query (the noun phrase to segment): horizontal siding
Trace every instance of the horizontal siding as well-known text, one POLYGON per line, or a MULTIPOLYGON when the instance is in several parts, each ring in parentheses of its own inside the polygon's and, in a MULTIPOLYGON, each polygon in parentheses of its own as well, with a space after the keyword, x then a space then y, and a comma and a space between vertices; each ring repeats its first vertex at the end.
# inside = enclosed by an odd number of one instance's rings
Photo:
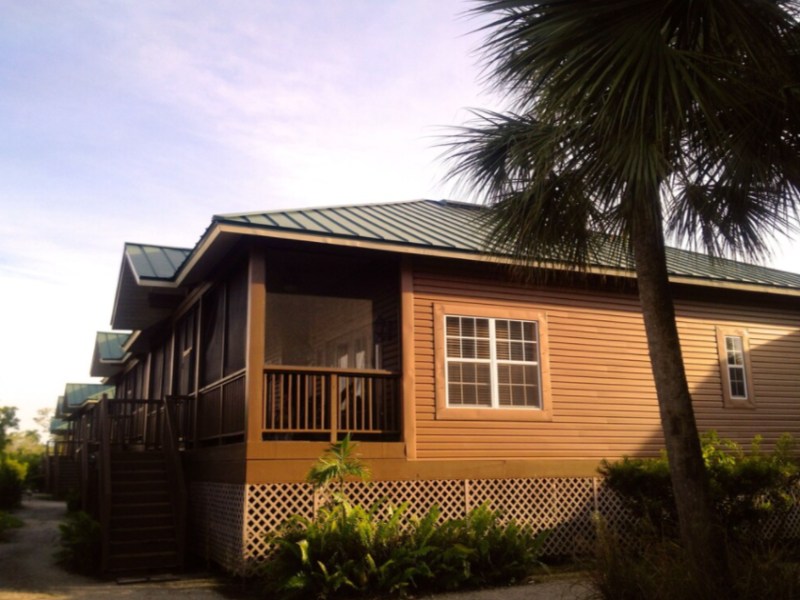
MULTIPOLYGON (((419 459, 595 459, 654 454, 662 447, 659 413, 647 352, 647 344, 636 296, 625 292, 539 288, 506 282, 479 274, 457 274, 441 269, 417 266, 414 273, 414 323, 416 450, 419 459), (547 313, 552 421, 462 421, 436 418, 433 309, 437 302, 530 309, 547 313)), ((757 432, 770 442, 785 430, 800 436, 800 311, 684 300, 676 305, 683 354, 700 430, 713 429, 746 445, 757 432), (748 331, 757 409, 724 409, 715 334, 717 326, 744 328, 748 331)))

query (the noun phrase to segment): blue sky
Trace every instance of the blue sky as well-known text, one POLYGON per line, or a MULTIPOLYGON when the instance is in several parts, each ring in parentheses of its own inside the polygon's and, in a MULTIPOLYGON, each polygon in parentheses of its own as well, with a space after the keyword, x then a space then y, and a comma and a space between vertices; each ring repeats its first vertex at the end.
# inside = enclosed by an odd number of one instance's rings
MULTIPOLYGON (((475 50, 481 37, 469 34, 479 23, 459 16, 470 6, 465 0, 148 1, 0 0, 0 286, 3 308, 0 312, 0 405, 17 405, 27 420, 38 407, 52 406, 67 381, 87 381, 95 331, 108 329, 124 241, 192 247, 214 214, 422 198, 453 197, 453 188, 442 183, 444 169, 436 143, 445 126, 464 123, 468 107, 498 108, 498 100, 482 90, 475 50)), ((800 272, 800 244, 783 242, 771 265, 800 272)))

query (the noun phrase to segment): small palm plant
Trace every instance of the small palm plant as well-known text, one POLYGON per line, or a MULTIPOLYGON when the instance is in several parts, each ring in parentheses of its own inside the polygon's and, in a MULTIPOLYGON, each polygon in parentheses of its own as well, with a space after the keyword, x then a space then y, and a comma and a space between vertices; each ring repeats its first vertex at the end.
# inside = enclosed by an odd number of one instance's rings
POLYGON ((352 442, 348 433, 342 440, 332 443, 326 451, 316 462, 307 474, 306 481, 312 484, 315 488, 324 490, 331 486, 336 486, 333 495, 333 503, 340 503, 348 500, 345 490, 345 483, 349 477, 356 477, 364 481, 368 481, 370 477, 370 470, 360 459, 356 453, 357 444, 352 442))

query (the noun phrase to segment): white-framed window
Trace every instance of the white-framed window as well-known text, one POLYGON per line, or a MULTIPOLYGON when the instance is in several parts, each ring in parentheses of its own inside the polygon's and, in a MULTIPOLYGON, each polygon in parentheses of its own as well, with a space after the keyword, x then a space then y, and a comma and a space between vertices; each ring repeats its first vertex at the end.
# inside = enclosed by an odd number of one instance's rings
POLYGON ((723 327, 717 327, 717 340, 723 401, 723 405, 729 408, 755 408, 755 403, 749 354, 749 340, 746 330, 723 327))
POLYGON ((725 335, 725 348, 727 367, 730 398, 740 400, 748 400, 747 381, 747 376, 745 367, 743 337, 736 335, 725 335))
MULTIPOLYGON (((462 421, 551 421, 553 417, 549 367, 548 326, 546 313, 533 307, 518 305, 496 305, 479 302, 434 302, 433 306, 435 419, 462 421)), ((419 382, 424 382, 424 376, 420 376, 419 382)))
POLYGON ((542 405, 539 360, 539 346, 538 323, 533 320, 467 316, 469 315, 444 315, 447 407, 499 408, 526 408, 541 409, 542 405))

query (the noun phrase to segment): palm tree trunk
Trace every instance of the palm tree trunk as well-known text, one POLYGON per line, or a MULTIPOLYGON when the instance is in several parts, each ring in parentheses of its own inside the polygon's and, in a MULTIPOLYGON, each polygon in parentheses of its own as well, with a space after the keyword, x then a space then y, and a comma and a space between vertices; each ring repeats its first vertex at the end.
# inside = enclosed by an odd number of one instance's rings
POLYGON ((636 220, 631 232, 631 242, 635 260, 639 294, 668 459, 682 542, 698 582, 706 582, 721 592, 728 586, 729 578, 724 536, 712 509, 707 472, 704 463, 681 351, 667 269, 663 230, 659 218, 646 218, 636 220))

